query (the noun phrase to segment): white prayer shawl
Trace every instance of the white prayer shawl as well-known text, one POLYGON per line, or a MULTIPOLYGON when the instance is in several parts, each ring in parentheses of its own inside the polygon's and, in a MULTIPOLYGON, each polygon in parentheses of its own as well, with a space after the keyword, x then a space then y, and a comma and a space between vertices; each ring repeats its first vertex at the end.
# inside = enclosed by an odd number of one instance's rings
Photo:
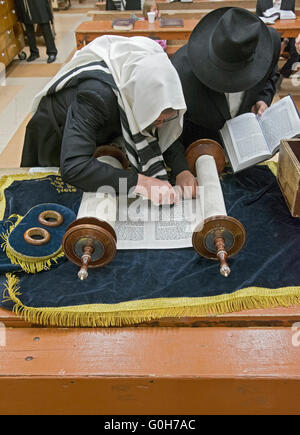
POLYGON ((112 0, 117 10, 122 11, 124 11, 126 8, 126 1, 124 0, 112 0))
POLYGON ((164 51, 155 41, 145 37, 124 37, 107 35, 97 38, 79 51, 72 58, 34 99, 33 106, 33 112, 35 112, 41 99, 50 90, 57 92, 65 86, 71 78, 85 71, 97 70, 103 74, 111 75, 117 89, 114 89, 118 99, 123 136, 127 144, 126 151, 131 164, 141 173, 146 175, 166 179, 166 172, 162 154, 176 141, 182 132, 183 118, 186 108, 181 84, 178 74, 164 51), (159 116, 164 109, 171 108, 178 111, 178 117, 164 124, 158 130, 158 140, 146 130, 159 116))

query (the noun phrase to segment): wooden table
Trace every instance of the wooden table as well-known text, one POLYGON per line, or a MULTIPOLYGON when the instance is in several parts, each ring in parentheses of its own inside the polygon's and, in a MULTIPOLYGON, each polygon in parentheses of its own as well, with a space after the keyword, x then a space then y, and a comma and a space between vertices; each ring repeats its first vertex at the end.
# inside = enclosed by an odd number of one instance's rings
POLYGON ((256 310, 222 316, 205 317, 193 325, 186 319, 165 322, 166 327, 135 327, 113 328, 43 328, 28 324, 5 310, 0 309, 0 319, 6 342, 6 346, 0 346, 0 414, 97 414, 105 415, 140 414, 148 415, 217 414, 300 414, 300 347, 293 346, 292 322, 299 321, 300 307, 291 309, 256 310))
POLYGON ((274 25, 270 25, 270 27, 272 27, 278 31, 280 33, 281 37, 291 37, 296 38, 300 32, 300 16, 297 15, 297 18, 294 20, 277 20, 274 25))
MULTIPOLYGON (((248 311, 219 315, 174 319, 168 318, 141 324, 135 327, 113 328, 69 328, 43 327, 29 323, 7 310, 0 307, 0 415, 38 414, 99 414, 103 415, 142 414, 146 415, 219 414, 300 414, 300 338, 291 327, 300 321, 300 307, 248 311)), ((0 176, 15 173, 24 173, 24 169, 1 169, 0 176)))
MULTIPOLYGON (((196 19, 184 19, 184 27, 160 27, 160 22, 158 21, 153 24, 149 24, 148 21, 136 21, 132 30, 117 30, 112 28, 112 20, 106 20, 86 22, 82 23, 75 31, 77 48, 78 50, 96 38, 105 34, 124 36, 143 36, 167 40, 188 40, 191 33, 199 21, 196 19)), ((294 20, 277 20, 274 25, 268 25, 278 31, 281 35, 281 37, 297 37, 300 32, 300 15, 294 20)))
POLYGON ((149 24, 148 21, 136 21, 132 30, 117 30, 112 28, 112 20, 95 21, 85 22, 79 25, 79 27, 75 30, 77 49, 80 49, 91 41, 100 36, 110 34, 108 35, 131 36, 143 36, 165 40, 188 40, 191 33, 199 21, 196 19, 184 19, 184 27, 160 27, 160 22, 157 21, 153 24, 149 24))

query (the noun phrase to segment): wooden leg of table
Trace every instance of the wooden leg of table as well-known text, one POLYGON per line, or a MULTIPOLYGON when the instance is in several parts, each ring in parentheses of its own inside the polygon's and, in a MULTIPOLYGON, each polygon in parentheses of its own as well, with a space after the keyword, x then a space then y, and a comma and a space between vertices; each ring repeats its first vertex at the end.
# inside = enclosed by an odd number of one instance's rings
POLYGON ((80 34, 77 34, 76 32, 76 42, 77 50, 79 50, 84 47, 85 43, 84 42, 84 35, 80 34))

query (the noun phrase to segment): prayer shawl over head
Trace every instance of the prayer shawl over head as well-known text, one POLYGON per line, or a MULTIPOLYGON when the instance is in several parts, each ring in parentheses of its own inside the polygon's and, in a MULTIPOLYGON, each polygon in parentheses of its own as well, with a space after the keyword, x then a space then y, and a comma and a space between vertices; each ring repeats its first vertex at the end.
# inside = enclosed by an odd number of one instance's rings
POLYGON ((182 131, 183 117, 186 107, 180 80, 178 75, 164 51, 155 41, 145 37, 134 37, 130 38, 106 35, 98 38, 76 53, 70 62, 65 65, 60 71, 36 97, 33 104, 33 113, 36 109, 43 96, 53 94, 68 86, 77 75, 84 79, 84 74, 96 74, 97 78, 111 86, 118 99, 122 131, 129 160, 132 165, 138 172, 148 176, 167 179, 167 172, 162 154, 177 140, 182 131), (147 129, 167 107, 178 111, 178 117, 162 125, 157 132, 158 138, 147 129))

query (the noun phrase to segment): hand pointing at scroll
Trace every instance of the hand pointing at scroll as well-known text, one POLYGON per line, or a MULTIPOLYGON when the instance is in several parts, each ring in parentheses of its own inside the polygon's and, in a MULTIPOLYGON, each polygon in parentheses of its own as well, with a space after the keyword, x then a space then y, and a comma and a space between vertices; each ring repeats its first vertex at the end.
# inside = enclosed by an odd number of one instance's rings
POLYGON ((197 192, 197 188, 198 184, 196 179, 190 171, 186 170, 183 171, 177 175, 176 180, 176 186, 180 187, 181 193, 183 198, 186 199, 196 198, 197 192))
POLYGON ((178 203, 179 199, 179 194, 178 190, 174 189, 171 184, 166 181, 163 181, 157 178, 149 177, 139 174, 138 177, 138 182, 135 188, 134 193, 142 196, 152 201, 156 205, 162 205, 178 203))

